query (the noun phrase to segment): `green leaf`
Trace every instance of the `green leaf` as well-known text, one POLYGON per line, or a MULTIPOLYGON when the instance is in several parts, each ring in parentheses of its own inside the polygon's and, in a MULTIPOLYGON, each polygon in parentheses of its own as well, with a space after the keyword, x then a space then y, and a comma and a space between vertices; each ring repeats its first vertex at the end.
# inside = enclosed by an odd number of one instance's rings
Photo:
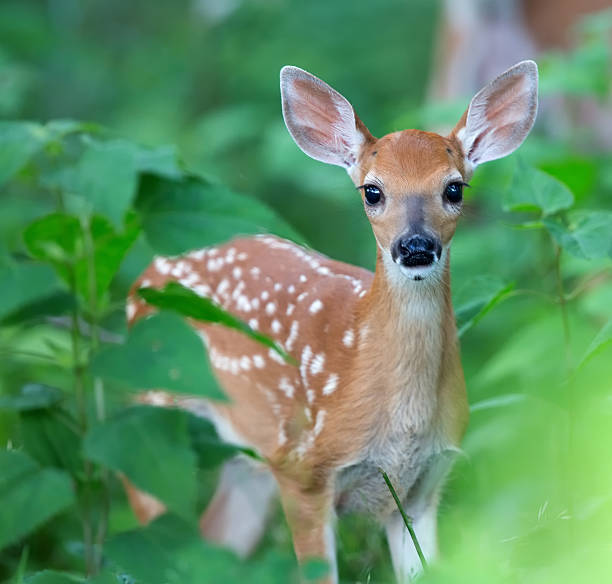
POLYGON ((0 455, 0 499, 3 503, 0 507, 0 549, 18 540, 73 503, 75 498, 70 478, 67 473, 52 469, 41 468, 25 454, 20 452, 1 450, 0 455))
POLYGON ((61 401, 62 397, 62 393, 59 389, 45 385, 33 383, 24 385, 17 395, 4 395, 0 396, 0 409, 5 409, 17 411, 41 409, 45 409, 51 407, 61 401))
POLYGON ((474 412, 497 408, 502 408, 525 401, 527 397, 525 394, 513 393, 511 394, 506 394, 482 400, 470 405, 470 412, 474 412))
POLYGON ((538 211, 547 216, 572 206, 574 202, 573 194, 563 183, 546 173, 528 165, 519 159, 513 178, 510 189, 506 191, 503 206, 506 211, 538 211))
POLYGON ((28 122, 14 122, 0 122, 0 186, 10 179, 25 166, 34 154, 41 149, 44 144, 45 133, 40 125, 28 122))
POLYGON ((206 397, 219 400, 225 399, 211 371, 202 340, 193 329, 183 319, 176 315, 163 312, 138 321, 131 330, 125 344, 106 347, 93 358, 91 368, 94 375, 114 380, 136 390, 163 388, 170 391, 206 397))
POLYGON ((107 290, 125 255, 139 234, 139 227, 135 218, 130 216, 123 233, 117 233, 106 219, 100 216, 93 216, 88 229, 77 217, 61 213, 53 213, 31 223, 24 231, 24 241, 29 252, 35 258, 50 263, 62 279, 71 287, 73 279, 72 272, 74 272, 74 284, 79 295, 87 300, 91 297, 90 262, 94 263, 95 293, 99 297, 107 290))
POLYGON ((71 417, 69 413, 57 407, 43 409, 34 409, 22 410, 20 416, 22 436, 24 447, 28 454, 45 467, 54 467, 68 471, 74 476, 82 472, 83 464, 81 453, 81 436, 78 424, 75 419, 71 417))
POLYGON ((155 174, 161 176, 172 179, 179 179, 183 177, 183 173, 179 159, 177 148, 173 145, 164 145, 154 148, 149 148, 133 145, 136 166, 139 172, 155 174))
POLYGON ((3 288, 2 295, 2 303, 0 303, 0 319, 23 307, 48 295, 58 289, 59 283, 55 274, 49 266, 28 262, 18 263, 0 266, 0 279, 3 288))
POLYGON ((150 244, 157 252, 165 254, 179 254, 187 250, 203 247, 226 240, 236 235, 266 232, 272 232, 301 242, 300 236, 268 207, 254 198, 236 194, 221 186, 211 184, 199 178, 191 177, 180 180, 170 180, 146 174, 141 180, 136 206, 141 215, 143 228, 150 244))
POLYGON ((39 572, 26 579, 26 584, 73 584, 86 582, 84 579, 67 573, 50 570, 45 570, 40 572, 39 572))
POLYGON ((584 366, 592 357, 612 344, 612 319, 610 319, 597 334, 587 349, 579 364, 579 367, 584 366))
POLYGON ((191 444, 198 458, 198 466, 202 468, 208 468, 215 467, 225 460, 234 456, 239 453, 243 453, 252 458, 262 460, 253 450, 225 442, 219 439, 214 424, 208 420, 198 416, 190 416, 188 421, 191 444))
MULTIPOLYGON (((68 314, 76 307, 76 298, 71 294, 64 291, 58 291, 33 300, 25 305, 12 312, 7 316, 0 319, 3 324, 8 325, 45 319, 50 316, 56 316, 68 314)), ((56 275, 52 272, 52 277, 56 280, 56 275)), ((46 287, 39 290, 42 292, 46 291, 46 287)), ((52 269, 48 266, 44 266, 48 270, 52 269)))
POLYGON ((145 406, 135 406, 122 411, 113 418, 91 430, 84 439, 84 454, 90 459, 126 475, 134 485, 158 498, 174 511, 191 520, 195 515, 196 487, 196 456, 191 448, 188 430, 188 413, 183 410, 145 406))
POLYGON ((263 345, 273 349, 289 363, 296 364, 295 359, 288 354, 271 338, 259 332, 254 330, 243 321, 225 310, 208 298, 200 296, 193 291, 176 282, 168 282, 163 289, 145 288, 139 289, 138 293, 146 302, 161 309, 171 310, 183 315, 200 321, 221 324, 244 334, 263 345))
POLYGON ((86 148, 76 166, 64 173, 62 184, 63 188, 68 192, 82 197, 88 201, 90 212, 97 213, 109 218, 117 228, 121 226, 126 212, 131 206, 136 193, 138 178, 137 168, 133 145, 123 140, 118 140, 103 142, 90 140, 85 143, 86 148))
POLYGON ((109 558, 137 580, 149 584, 217 584, 221 582, 247 582, 251 584, 284 584, 297 582, 295 560, 288 554, 281 555, 274 553, 260 555, 257 559, 246 562, 240 560, 227 550, 218 548, 202 540, 196 528, 174 516, 166 514, 156 520, 145 528, 122 533, 112 538, 104 547, 109 558))
POLYGON ((478 276, 465 284, 458 292, 455 297, 455 311, 460 337, 477 324, 489 311, 509 296, 514 288, 514 283, 506 283, 495 276, 478 276))
POLYGON ((544 225, 556 241, 564 250, 578 258, 590 260, 607 257, 612 257, 612 213, 607 211, 576 211, 568 215, 565 222, 558 218, 548 218, 543 221, 544 225))

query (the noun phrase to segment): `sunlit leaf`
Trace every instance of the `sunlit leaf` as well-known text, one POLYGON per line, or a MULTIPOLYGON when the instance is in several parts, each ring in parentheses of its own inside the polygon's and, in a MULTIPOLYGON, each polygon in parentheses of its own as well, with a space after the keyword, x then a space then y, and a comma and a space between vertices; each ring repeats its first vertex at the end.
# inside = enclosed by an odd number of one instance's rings
POLYGON ((158 498, 170 508, 185 517, 193 518, 195 514, 196 486, 196 457, 191 447, 188 431, 188 413, 178 409, 143 406, 136 406, 124 410, 104 423, 93 428, 86 436, 83 447, 85 456, 116 471, 123 473, 134 485, 158 498))
POLYGON ((474 326, 490 311, 497 305, 509 296, 514 288, 514 283, 507 283, 493 276, 479 276, 467 282, 458 292, 455 297, 455 312, 459 329, 458 334, 462 335, 474 326))
POLYGON ((581 360, 579 366, 585 365, 592 357, 612 344, 612 319, 610 319, 597 334, 590 344, 581 360))
POLYGON ((506 211, 539 211, 545 216, 549 215, 572 206, 574 202, 574 197, 568 187, 552 176, 527 164, 519 159, 510 188, 505 193, 503 206, 506 211))
POLYGON ((70 478, 66 473, 53 469, 41 468, 23 452, 0 450, 0 498, 2 502, 0 509, 0 549, 18 540, 59 512, 71 505, 74 501, 74 494, 70 478))
POLYGON ((131 330, 124 345, 107 346, 93 358, 91 367, 94 374, 101 377, 114 380, 134 390, 162 388, 166 390, 221 400, 225 399, 211 371, 202 340, 194 330, 178 315, 162 312, 138 321, 131 330))
POLYGON ((590 260, 612 256, 612 213, 607 211, 578 211, 569 214, 566 221, 556 218, 548 218, 543 221, 544 225, 562 248, 569 253, 579 258, 590 260))
POLYGON ((274 350, 288 362, 295 363, 294 359, 289 355, 271 338, 259 332, 254 330, 243 321, 225 310, 208 298, 200 296, 193 291, 176 282, 168 282, 163 289, 144 288, 139 289, 138 294, 150 304, 162 309, 172 310, 184 316, 190 317, 200 321, 220 324, 238 331, 274 350))
POLYGON ((491 409, 502 408, 519 403, 525 400, 527 396, 524 394, 505 394, 493 397, 474 403, 470 405, 470 412, 474 412, 491 409))
POLYGON ((202 179, 192 177, 181 180, 170 180, 146 174, 141 180, 136 206, 141 215, 143 227, 147 238, 152 247, 158 252, 166 254, 178 254, 191 249, 199 248, 226 240, 236 235, 269 232, 300 241, 299 235, 268 207, 254 198, 236 194, 224 187, 206 182, 202 179))

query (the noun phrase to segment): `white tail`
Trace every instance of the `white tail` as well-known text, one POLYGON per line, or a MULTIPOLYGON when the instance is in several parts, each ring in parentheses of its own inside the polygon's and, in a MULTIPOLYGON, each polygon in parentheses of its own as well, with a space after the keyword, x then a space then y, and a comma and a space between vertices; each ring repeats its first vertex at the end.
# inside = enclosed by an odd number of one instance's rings
MULTIPOLYGON (((204 534, 246 555, 263 531, 266 509, 276 489, 270 484, 270 472, 276 480, 300 561, 310 557, 326 557, 334 566, 334 514, 355 509, 373 514, 386 524, 395 572, 402 583, 418 571, 420 565, 378 469, 382 467, 389 475, 414 522, 427 558, 436 550, 436 512, 440 484, 450 463, 446 452, 458 449, 467 422, 468 410, 450 295, 449 248, 460 213, 462 189, 477 163, 508 154, 520 145, 534 122, 538 75, 534 62, 519 63, 480 92, 449 137, 410 129, 374 139, 347 101, 322 81, 293 66, 280 71, 284 119, 297 144, 311 157, 345 167, 361 193, 377 244, 376 274, 328 258, 271 235, 237 239, 220 246, 192 252, 178 258, 157 257, 135 286, 160 287, 172 279, 215 301, 277 341, 300 362, 294 367, 239 333, 219 326, 195 324, 207 345, 218 379, 233 402, 223 405, 185 397, 180 404, 213 419, 222 437, 256 448, 268 462, 267 470, 245 467, 240 471, 245 481, 224 479, 201 523, 204 534)), ((131 321, 146 315, 151 310, 133 294, 127 307, 131 321)), ((163 394, 144 394, 143 400, 164 405, 163 394)), ((159 512, 157 507, 148 515, 139 510, 144 520, 159 512)), ((333 570, 326 582, 337 581, 333 570)))

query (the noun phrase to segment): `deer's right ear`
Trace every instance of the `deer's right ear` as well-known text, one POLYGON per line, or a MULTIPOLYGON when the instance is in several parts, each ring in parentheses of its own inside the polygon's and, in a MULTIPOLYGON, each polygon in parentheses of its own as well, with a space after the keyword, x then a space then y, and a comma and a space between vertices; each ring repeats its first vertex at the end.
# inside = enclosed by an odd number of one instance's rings
POLYGON ((357 163, 363 144, 375 140, 355 113, 350 103, 340 94, 318 78, 299 68, 291 66, 286 66, 281 69, 280 80, 283 117, 290 134, 304 153, 317 160, 344 167, 349 170, 357 163))

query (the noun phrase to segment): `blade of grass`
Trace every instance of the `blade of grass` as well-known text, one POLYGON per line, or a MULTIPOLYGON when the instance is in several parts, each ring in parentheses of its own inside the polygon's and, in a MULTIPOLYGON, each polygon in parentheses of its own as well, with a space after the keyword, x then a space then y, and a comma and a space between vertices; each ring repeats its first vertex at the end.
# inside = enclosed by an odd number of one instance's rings
POLYGON ((378 470, 379 470, 395 502, 406 527, 410 535, 417 553, 421 562, 423 569, 427 570, 427 563, 413 527, 410 518, 406 515, 398 496, 387 474, 380 466, 378 470))

